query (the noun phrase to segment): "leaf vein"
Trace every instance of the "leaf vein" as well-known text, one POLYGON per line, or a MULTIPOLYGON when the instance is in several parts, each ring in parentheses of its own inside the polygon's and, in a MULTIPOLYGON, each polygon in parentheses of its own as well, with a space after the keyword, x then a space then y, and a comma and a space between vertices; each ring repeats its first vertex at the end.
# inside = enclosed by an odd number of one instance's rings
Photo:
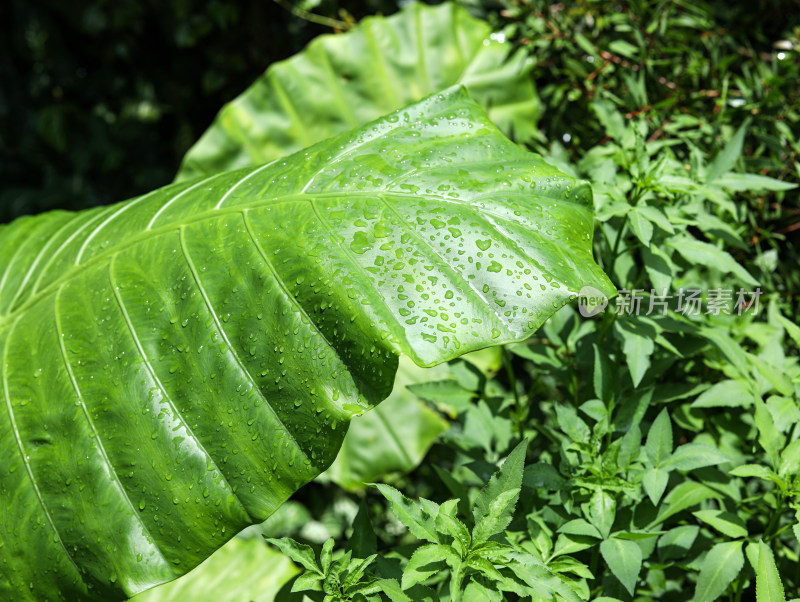
POLYGON ((222 478, 225 487, 231 491, 250 520, 254 523, 259 522, 251 516, 211 454, 206 450, 200 439, 193 431, 186 422, 171 398, 161 380, 157 375, 151 361, 147 356, 141 341, 131 320, 128 312, 114 279, 114 262, 116 256, 111 261, 109 268, 109 279, 115 299, 136 347, 146 369, 153 381, 161 391, 165 400, 172 409, 175 415, 203 454, 205 455, 222 478))
POLYGON ((6 367, 8 362, 4 360, 7 356, 9 343, 12 333, 18 322, 16 320, 6 333, 6 339, 3 352, 2 371, 2 375, 3 391, 12 428, 22 461, 25 467, 38 501, 55 536, 69 561, 73 566, 80 577, 84 582, 82 573, 72 556, 65 545, 60 533, 54 522, 44 501, 34 476, 26 453, 23 445, 14 414, 8 387, 8 383, 6 367))
POLYGON ((181 250, 185 260, 203 300, 223 340, 230 351, 231 355, 242 373, 250 383, 254 390, 261 398, 287 436, 303 457, 311 466, 315 465, 295 439, 292 433, 280 418, 276 411, 255 382, 250 373, 243 364, 222 326, 210 300, 200 280, 196 267, 187 250, 184 235, 184 227, 180 227, 179 234, 181 250))
POLYGON ((72 218, 65 221, 50 237, 37 254, 33 262, 32 262, 8 307, 8 311, 13 311, 14 306, 29 280, 31 276, 35 271, 38 264, 44 256, 46 251, 55 240, 57 236, 69 226, 79 219, 80 214, 74 214, 72 218))
MULTIPOLYGON (((327 337, 317 325, 302 305, 288 290, 261 246, 252 232, 252 228, 247 216, 247 211, 245 210, 242 215, 246 230, 256 249, 266 265, 278 286, 289 302, 296 307, 302 316, 305 317, 311 327, 322 339, 325 343, 337 356, 342 364, 347 367, 349 373, 356 377, 357 373, 353 366, 347 363, 327 337)), ((373 387, 366 382, 361 378, 357 378, 361 383, 373 393, 376 393, 373 387)), ((336 408, 337 411, 341 412, 340 408, 336 408)))
MULTIPOLYGON (((48 268, 53 258, 44 266, 31 294, 24 303, 13 311, 0 317, 0 325, 13 319, 15 315, 27 309, 73 276, 76 267, 86 268, 106 260, 110 256, 152 237, 176 231, 184 226, 229 213, 240 213, 242 208, 229 206, 222 209, 212 210, 196 215, 180 224, 168 224, 152 230, 146 230, 130 238, 119 245, 107 249, 88 259, 81 265, 68 270, 41 290, 37 290, 44 273, 48 268)), ((455 199, 422 194, 413 195, 406 192, 395 191, 373 192, 368 193, 347 191, 346 194, 349 199, 375 198, 378 194, 389 197, 416 199, 422 198, 435 202, 459 206, 464 206, 477 199, 455 199)), ((270 198, 251 204, 249 208, 260 206, 294 202, 312 202, 316 199, 342 198, 342 193, 330 192, 332 193, 294 194, 270 198)), ((486 208, 481 208, 482 213, 503 219, 486 208)))
POLYGON ((88 425, 97 444, 99 453, 107 467, 112 478, 137 521, 142 527, 153 547, 159 554, 165 566, 171 566, 166 560, 159 546, 142 517, 135 507, 127 491, 122 484, 114 466, 106 452, 101 439, 91 418, 69 361, 64 340, 64 332, 61 325, 59 306, 60 293, 64 288, 59 288, 55 294, 54 307, 56 334, 59 344, 59 349, 71 384, 88 425))

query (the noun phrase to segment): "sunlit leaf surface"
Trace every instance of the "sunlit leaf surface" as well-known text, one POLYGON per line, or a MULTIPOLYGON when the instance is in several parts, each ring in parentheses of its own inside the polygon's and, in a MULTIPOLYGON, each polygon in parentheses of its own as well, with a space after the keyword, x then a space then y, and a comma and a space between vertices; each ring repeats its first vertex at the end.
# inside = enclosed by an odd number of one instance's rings
POLYGON ((434 96, 362 128, 326 141, 275 163, 168 186, 131 201, 78 213, 55 212, 18 220, 0 230, 0 442, 0 599, 118 599, 186 573, 246 525, 264 520, 299 487, 327 468, 335 457, 351 418, 389 395, 400 353, 429 366, 488 345, 523 340, 586 283, 611 294, 614 288, 591 259, 591 190, 506 140, 462 89, 434 96))

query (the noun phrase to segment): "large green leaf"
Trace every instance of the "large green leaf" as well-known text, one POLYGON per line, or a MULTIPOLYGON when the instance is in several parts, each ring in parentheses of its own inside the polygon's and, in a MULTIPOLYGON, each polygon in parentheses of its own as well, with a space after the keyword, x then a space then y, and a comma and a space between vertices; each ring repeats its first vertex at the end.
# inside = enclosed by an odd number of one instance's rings
POLYGON ((187 572, 247 524, 263 521, 300 486, 324 470, 336 456, 350 418, 389 395, 400 353, 429 366, 478 348, 524 339, 587 283, 612 295, 615 289, 591 259, 591 190, 506 140, 462 89, 439 94, 355 131, 331 139, 271 165, 228 172, 193 182, 175 184, 128 202, 78 213, 55 212, 18 220, 0 230, 0 392, 5 411, 0 422, 0 599, 113 599, 131 595, 187 572))
POLYGON ((274 64, 247 90, 223 108, 211 126, 184 158, 177 181, 274 160, 329 137, 344 132, 455 84, 465 85, 472 96, 487 110, 492 121, 509 136, 513 134, 518 142, 528 141, 535 136, 539 105, 530 76, 530 61, 522 51, 509 57, 510 45, 491 38, 491 26, 472 17, 464 8, 451 2, 435 7, 414 3, 393 17, 368 17, 347 34, 319 36, 302 52, 287 60, 274 64))

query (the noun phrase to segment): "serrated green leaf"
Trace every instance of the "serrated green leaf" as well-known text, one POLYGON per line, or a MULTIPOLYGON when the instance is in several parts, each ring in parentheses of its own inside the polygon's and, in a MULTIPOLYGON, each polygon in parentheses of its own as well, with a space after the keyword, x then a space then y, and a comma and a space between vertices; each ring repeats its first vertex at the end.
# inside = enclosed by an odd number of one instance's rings
POLYGON ((710 342, 717 348, 724 358, 728 360, 739 372, 742 377, 749 378, 750 372, 748 357, 742 346, 726 333, 718 329, 705 327, 699 328, 699 334, 705 339, 710 342))
POLYGON ((733 274, 744 284, 751 286, 758 286, 758 281, 727 252, 709 243, 686 237, 682 237, 669 244, 692 265, 699 265, 714 269, 724 274, 733 274))
POLYGON ((657 544, 660 556, 664 560, 668 560, 674 558, 679 558, 685 556, 693 546, 699 532, 699 527, 695 525, 685 525, 671 529, 660 537, 657 544))
POLYGON ((502 602, 503 597, 501 592, 488 588, 476 581, 470 581, 464 591, 463 600, 473 602, 502 602))
POLYGON ((597 345, 593 345, 594 357, 593 384, 596 397, 606 403, 610 402, 615 392, 614 386, 615 382, 615 372, 606 355, 601 352, 597 345))
POLYGON ((452 2, 435 7, 413 3, 402 11, 390 17, 369 17, 345 34, 319 36, 302 52, 287 60, 273 64, 250 88, 222 109, 212 125, 185 156, 177 180, 181 181, 222 171, 275 160, 329 137, 359 126, 450 86, 460 84, 486 109, 495 124, 522 143, 537 136, 536 126, 539 104, 529 76, 531 62, 522 51, 509 56, 510 46, 490 39, 491 27, 485 22, 472 18, 464 8, 452 2))
POLYGON ((560 573, 571 573, 586 579, 593 579, 594 577, 588 566, 570 557, 563 557, 548 563, 548 567, 555 572, 560 573))
POLYGON ((329 538, 323 545, 320 554, 320 564, 322 568, 323 573, 328 574, 331 566, 333 549, 335 542, 333 538, 329 538))
POLYGON ((672 279, 676 271, 675 265, 671 258, 663 249, 656 245, 651 246, 653 247, 641 249, 642 257, 644 261, 644 266, 653 285, 654 290, 659 294, 663 294, 670 289, 672 283, 672 279))
POLYGON ((658 537, 664 533, 663 531, 619 531, 614 534, 614 538, 636 541, 646 540, 658 537))
POLYGON ((616 500, 610 493, 601 489, 597 489, 592 495, 587 505, 588 511, 588 517, 591 522, 597 529, 604 539, 608 538, 614 522, 616 514, 616 500))
POLYGON ((701 564, 694 597, 694 602, 712 602, 724 593, 730 584, 738 575, 744 563, 744 558, 741 541, 735 541, 715 544, 709 551, 701 564))
POLYGON ((567 534, 560 534, 556 541, 552 556, 555 557, 562 555, 567 555, 596 546, 597 542, 595 538, 583 536, 567 534))
POLYGON ((800 327, 790 320, 782 315, 776 312, 776 319, 786 331, 789 336, 794 342, 797 347, 800 348, 800 327))
POLYGON ((642 479, 642 485, 646 493, 654 506, 657 506, 667 486, 669 479, 669 475, 667 469, 651 467, 644 472, 642 479))
POLYGON ((709 498, 718 497, 717 493, 703 484, 691 481, 685 481, 672 489, 663 500, 656 518, 651 524, 656 525, 662 523, 668 518, 680 512, 698 504, 709 498))
POLYGON ((479 555, 471 555, 466 559, 465 566, 481 574, 485 577, 493 580, 501 582, 505 580, 503 576, 493 563, 479 555))
POLYGON ((342 578, 348 566, 351 566, 352 555, 349 551, 332 559, 323 582, 323 591, 329 594, 333 593, 337 593, 342 586, 342 578))
POLYGON ((638 211, 638 207, 633 207, 628 214, 629 223, 633 232, 645 247, 649 247, 653 232, 653 226, 650 220, 642 212, 638 211))
POLYGON ((623 344, 623 350, 634 387, 639 385, 645 373, 650 366, 650 357, 654 350, 654 341, 656 334, 653 328, 648 324, 639 320, 632 319, 628 320, 617 320, 614 324, 615 331, 621 339, 623 344))
MULTIPOLYGON (((590 399, 579 406, 578 409, 584 414, 596 422, 599 423, 607 422, 610 418, 608 408, 604 402, 599 399, 590 399)), ((604 427, 595 427, 598 428, 606 428, 604 427)))
POLYGON ((691 404, 693 408, 716 407, 747 407, 751 406, 754 400, 754 396, 748 384, 739 380, 723 380, 713 385, 698 396, 698 398, 691 404))
POLYGON ((452 562, 456 562, 460 559, 456 551, 446 545, 434 544, 426 544, 415 550, 404 570, 401 585, 404 590, 405 590, 420 582, 425 580, 440 570, 442 564, 448 561, 452 562))
MULTIPOLYGON (((800 542, 800 522, 799 522, 792 526, 792 529, 796 539, 800 542)), ((795 520, 800 520, 800 516, 796 515, 795 520)))
POLYGON ((558 528, 558 533, 564 533, 586 537, 593 537, 599 539, 603 539, 603 536, 596 526, 583 519, 574 519, 565 523, 558 528))
POLYGON ((701 510, 693 512, 693 515, 723 534, 733 538, 747 537, 748 533, 746 526, 743 520, 734 514, 725 511, 717 510, 701 510))
POLYGON ((308 571, 322 575, 323 572, 317 563, 316 555, 311 547, 305 544, 299 543, 290 538, 284 538, 276 539, 267 537, 266 541, 279 548, 290 559, 304 567, 308 571))
POLYGON ((772 470, 762 465, 750 464, 745 464, 734 468, 728 473, 733 476, 744 477, 753 477, 776 481, 780 480, 778 475, 772 470))
POLYGON ((512 451, 499 470, 481 490, 475 500, 473 507, 473 515, 475 522, 472 537, 475 542, 483 542, 493 535, 502 531, 511 521, 519 496, 522 485, 522 481, 525 458, 528 443, 526 439, 518 444, 512 451))
POLYGON ((665 408, 659 414, 651 426, 647 436, 645 447, 645 451, 647 455, 654 467, 658 467, 668 459, 672 452, 673 446, 673 436, 671 423, 667 409, 665 408))
POLYGON ((636 461, 639 457, 641 449, 641 442, 642 438, 640 429, 638 425, 634 425, 622 438, 620 442, 619 451, 617 457, 617 464, 619 468, 624 470, 628 468, 630 464, 636 461))
POLYGON ((771 395, 765 402, 773 417, 776 428, 781 432, 787 432, 791 425, 800 422, 800 408, 793 398, 775 395, 771 395))
POLYGON ((772 463, 773 467, 777 468, 779 460, 779 455, 785 444, 785 438, 778 430, 775 425, 773 417, 771 413, 764 402, 760 400, 755 400, 755 423, 758 430, 758 442, 767 453, 772 463))
POLYGON ((442 504, 436 517, 436 526, 439 531, 453 537, 456 548, 460 545, 460 552, 465 555, 471 546, 471 537, 467 527, 456 515, 458 500, 448 500, 442 504))
POLYGON ((391 602, 412 602, 411 598, 403 592, 400 584, 395 579, 381 579, 377 581, 377 583, 383 593, 385 593, 391 602))
POLYGON ((388 485, 382 484, 373 484, 372 486, 379 490, 382 495, 390 502, 392 511, 399 521, 404 524, 415 537, 434 543, 438 543, 440 539, 435 527, 435 518, 425 513, 419 504, 409 499, 396 489, 388 485))
POLYGON ((661 466, 667 470, 678 469, 676 470, 688 471, 707 466, 723 464, 732 461, 730 457, 717 448, 710 445, 698 443, 690 443, 679 446, 667 460, 663 462, 661 466))
POLYGON ((758 543, 758 564, 756 568, 756 602, 785 602, 785 595, 783 585, 781 581, 771 548, 762 541, 758 543))
POLYGON ((347 575, 342 586, 346 592, 350 592, 352 588, 356 587, 369 566, 373 564, 377 557, 377 554, 373 554, 358 562, 352 560, 347 568, 347 575))
POLYGON ((554 407, 558 424, 561 430, 569 436, 574 442, 581 443, 585 443, 589 439, 591 432, 589 428, 586 424, 578 415, 574 407, 566 404, 556 403, 554 407))
POLYGON ((600 545, 600 552, 609 569, 631 595, 634 594, 642 561, 642 553, 640 547, 634 541, 613 538, 603 541, 600 545))
POLYGON ((543 488, 549 490, 558 490, 565 483, 565 478, 559 474, 557 470, 549 463, 540 462, 526 466, 524 470, 523 481, 524 486, 531 488, 543 488))
POLYGON ((733 191, 783 191, 793 189, 797 187, 796 183, 784 181, 758 174, 749 174, 729 173, 720 177, 716 180, 716 184, 733 191))
POLYGON ((780 394, 790 396, 794 394, 794 386, 791 378, 780 369, 764 359, 752 354, 748 354, 748 359, 751 365, 755 367, 757 371, 780 394))
POLYGON ((673 234, 675 230, 669 218, 661 209, 643 204, 636 205, 637 212, 655 224, 660 228, 669 234, 673 234))
POLYGON ((314 591, 323 591, 323 583, 326 578, 322 575, 314 573, 303 573, 295 579, 291 587, 291 592, 314 591))
POLYGON ((518 561, 509 563, 508 567, 513 571, 515 575, 531 588, 530 590, 522 590, 517 592, 520 596, 531 595, 534 599, 538 598, 546 600, 558 599, 557 595, 569 602, 580 602, 582 598, 577 594, 560 577, 556 575, 547 567, 539 563, 518 561))
POLYGON ((781 453, 779 465, 779 474, 784 477, 791 475, 795 475, 800 474, 800 440, 795 440, 788 444, 784 450, 781 453))

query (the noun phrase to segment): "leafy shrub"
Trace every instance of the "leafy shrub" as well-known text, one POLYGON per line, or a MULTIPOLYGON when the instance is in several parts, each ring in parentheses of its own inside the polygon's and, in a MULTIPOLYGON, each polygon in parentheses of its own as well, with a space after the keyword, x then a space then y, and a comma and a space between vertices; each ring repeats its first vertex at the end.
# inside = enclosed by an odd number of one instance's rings
MULTIPOLYGON (((703 600, 784 600, 798 591, 800 432, 800 328, 796 323, 795 220, 791 210, 797 181, 797 31, 776 28, 767 11, 745 25, 738 7, 681 2, 622 6, 600 1, 566 6, 514 0, 486 10, 499 56, 530 67, 543 107, 539 133, 509 125, 536 115, 534 96, 512 70, 503 71, 507 86, 529 99, 497 120, 511 136, 543 153, 568 178, 504 140, 472 104, 457 95, 430 99, 351 135, 342 135, 284 160, 302 123, 279 144, 228 126, 241 107, 264 123, 286 120, 287 107, 275 99, 275 78, 294 63, 279 64, 223 112, 184 165, 236 165, 270 157, 276 163, 173 186, 137 202, 168 215, 172 204, 188 203, 170 219, 182 220, 204 202, 259 203, 281 186, 299 196, 332 190, 346 214, 336 222, 350 266, 362 266, 363 278, 327 268, 338 247, 296 244, 312 234, 296 206, 281 208, 293 229, 263 228, 272 247, 298 251, 276 273, 330 340, 340 359, 354 349, 386 350, 381 364, 372 353, 342 375, 353 383, 336 401, 352 415, 389 393, 399 351, 425 365, 447 361, 435 370, 407 369, 394 398, 404 414, 371 409, 373 421, 307 438, 319 461, 303 480, 285 466, 292 490, 326 466, 342 441, 345 449, 332 470, 305 487, 264 522, 234 539, 267 554, 262 535, 285 556, 262 565, 286 583, 274 599, 328 601, 703 600), (438 330, 439 308, 421 306, 455 270, 462 276, 461 291, 491 273, 491 286, 466 304, 483 326, 438 330), (411 277, 417 291, 383 288, 399 262, 378 252, 405 224, 414 224, 426 272, 411 277), (520 271, 538 264, 543 249, 553 249, 545 268, 567 285, 527 299, 507 258, 469 273, 486 252, 510 255, 525 250, 520 271), (390 312, 369 314, 380 303, 351 304, 364 335, 346 328, 348 318, 324 292, 341 288, 339 280, 367 298, 376 289, 390 312), (591 282, 610 301, 604 312, 587 318, 583 303, 554 311, 591 282), (498 224, 513 236, 485 247, 484 223, 498 224), (596 223, 588 221, 588 191, 572 177, 592 181, 596 223), (460 115, 441 138, 433 133, 447 112, 460 115), (399 199, 373 212, 358 197, 399 199), (421 118, 421 125, 391 130, 409 112, 421 118), (514 169, 522 182, 534 169, 534 194, 508 176, 514 169), (366 135, 352 162, 338 153, 366 135), (417 187, 386 192, 376 178, 417 187), (506 331, 490 329, 491 316, 508 321, 506 331), (542 314, 523 327, 514 313, 542 314), (457 256, 460 236, 476 248, 457 256), (395 222, 396 212, 409 209, 416 217, 395 222), (688 300, 695 290, 702 293, 698 312, 688 300), (619 297, 591 261, 590 249, 619 297), (408 315, 399 309, 416 293, 408 315), (304 155, 323 166, 305 168, 304 155), (300 575, 285 569, 288 556, 300 575)), ((58 339, 24 291, 46 238, 28 237, 31 227, 52 228, 53 216, 18 222, 0 232, 0 245, 27 239, 29 264, 7 269, 3 287, 23 283, 17 296, 0 295, 6 314, 26 313, 26 344, 58 339)), ((234 237, 241 227, 194 241, 216 251, 215 290, 235 322, 259 311, 262 294, 242 294, 248 282, 234 237)), ((48 354, 15 353, 7 405, 27 420, 7 457, 20 458, 24 446, 46 454, 57 426, 35 432, 20 391, 43 387, 35 371, 48 354)), ((173 527, 172 539, 193 536, 179 567, 186 570, 248 521, 222 532, 211 522, 221 511, 208 509, 206 528, 188 529, 155 513, 161 529, 173 527)), ((404 27, 429 10, 434 29, 460 10, 415 8, 315 46, 347 48, 365 30, 404 27)), ((13 553, 1 557, 17 591, 25 591, 16 519, 5 519, 13 553)), ((226 563, 227 546, 202 567, 166 587, 204 587, 212 561, 226 563)), ((358 97, 370 74, 343 61, 344 89, 358 97)), ((85 243, 89 254, 137 235, 128 223, 126 231, 85 243)), ((88 323, 93 300, 79 291, 72 293, 73 319, 88 323)), ((287 360, 297 373, 329 377, 317 358, 287 360)), ((259 344, 243 330, 230 346, 244 357, 259 344)), ((191 345, 180 351, 175 373, 183 377, 193 362, 191 345)), ((292 416, 296 395, 277 407, 286 420, 304 420, 302 407, 292 416)), ((42 416, 65 407, 29 394, 42 416)), ((55 479, 40 499, 69 499, 55 479)), ((49 467, 57 462, 32 455, 27 468, 49 467)), ((1 490, 26 475, 22 466, 7 475, 1 490)), ((168 500, 142 491, 146 509, 168 500)), ((166 355, 153 364, 155 373, 172 370, 166 355)), ((155 332, 145 349, 165 350, 155 332)), ((254 596, 228 584, 230 596, 254 596)), ((315 392, 314 408, 333 386, 315 392)), ((490 30, 461 20, 470 32, 490 30)), ((77 330, 61 347, 71 352, 77 330)), ((365 102, 365 120, 377 109, 365 102)), ((0 331, 12 343, 10 323, 0 331)), ((152 242, 147 252, 169 249, 152 242)), ((157 587, 139 599, 162 595, 157 587)))

